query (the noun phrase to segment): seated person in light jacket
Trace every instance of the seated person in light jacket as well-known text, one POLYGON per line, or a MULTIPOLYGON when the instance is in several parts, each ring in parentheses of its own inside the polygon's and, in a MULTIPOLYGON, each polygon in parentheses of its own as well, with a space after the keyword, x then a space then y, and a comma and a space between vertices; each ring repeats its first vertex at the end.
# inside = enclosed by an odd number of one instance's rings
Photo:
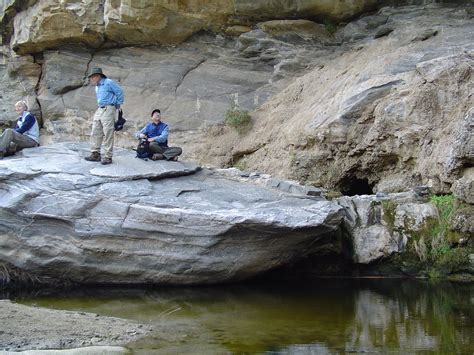
POLYGON ((27 105, 25 101, 18 101, 15 105, 15 111, 19 116, 14 129, 8 128, 0 135, 0 160, 5 156, 10 155, 25 148, 35 147, 39 145, 39 125, 34 115, 27 111, 28 109, 27 105))
POLYGON ((149 123, 141 130, 136 133, 136 137, 139 139, 147 138, 150 144, 149 149, 152 154, 151 159, 154 160, 164 160, 162 159, 177 161, 178 157, 182 153, 182 149, 178 147, 168 147, 168 133, 169 131, 167 123, 161 122, 161 113, 159 109, 154 109, 151 114, 152 121, 149 123))

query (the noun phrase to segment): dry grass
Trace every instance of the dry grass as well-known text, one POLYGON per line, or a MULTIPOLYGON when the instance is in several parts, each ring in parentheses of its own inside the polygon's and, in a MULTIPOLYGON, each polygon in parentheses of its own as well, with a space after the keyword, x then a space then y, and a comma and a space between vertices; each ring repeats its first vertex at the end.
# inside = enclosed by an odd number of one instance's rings
POLYGON ((8 263, 0 263, 0 286, 9 286, 13 284, 17 285, 32 285, 42 283, 42 281, 36 276, 23 271, 8 263))

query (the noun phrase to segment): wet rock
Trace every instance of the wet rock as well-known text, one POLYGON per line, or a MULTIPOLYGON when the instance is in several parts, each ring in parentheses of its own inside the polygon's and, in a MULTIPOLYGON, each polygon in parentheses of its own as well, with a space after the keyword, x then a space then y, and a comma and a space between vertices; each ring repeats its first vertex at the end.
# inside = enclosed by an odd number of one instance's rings
POLYGON ((431 203, 421 200, 415 191, 395 194, 388 194, 384 196, 376 196, 372 195, 348 197, 346 196, 335 199, 346 211, 345 225, 352 239, 353 252, 352 257, 355 263, 368 264, 383 258, 387 258, 396 253, 403 253, 406 249, 407 243, 412 234, 420 231, 429 219, 437 218, 437 210, 431 203))

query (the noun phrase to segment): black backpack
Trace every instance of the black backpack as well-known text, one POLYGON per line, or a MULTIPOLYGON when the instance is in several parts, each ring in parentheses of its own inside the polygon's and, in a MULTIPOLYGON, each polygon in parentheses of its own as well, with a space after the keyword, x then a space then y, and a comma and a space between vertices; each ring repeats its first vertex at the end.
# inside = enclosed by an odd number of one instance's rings
POLYGON ((120 109, 118 114, 118 118, 116 122, 114 124, 115 131, 119 131, 123 129, 125 122, 126 124, 126 120, 123 116, 123 114, 122 109, 120 109))
POLYGON ((138 145, 136 149, 137 154, 136 157, 142 159, 148 159, 151 155, 149 148, 150 142, 149 144, 148 137, 144 137, 146 138, 141 138, 138 145))

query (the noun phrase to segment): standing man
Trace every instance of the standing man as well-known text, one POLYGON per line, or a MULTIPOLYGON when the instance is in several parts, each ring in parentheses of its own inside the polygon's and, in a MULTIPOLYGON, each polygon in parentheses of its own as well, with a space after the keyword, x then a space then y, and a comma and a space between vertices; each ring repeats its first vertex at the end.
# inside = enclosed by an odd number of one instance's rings
POLYGON ((84 160, 93 161, 100 161, 104 165, 112 163, 113 148, 114 140, 114 126, 117 109, 119 110, 124 101, 124 96, 122 88, 114 81, 106 77, 103 73, 101 68, 93 68, 88 77, 90 81, 95 86, 98 107, 94 115, 91 136, 91 154, 84 160), (101 156, 100 151, 102 142, 104 145, 104 156, 101 161, 101 156))
POLYGON ((35 147, 39 145, 39 126, 35 116, 28 111, 28 107, 25 101, 18 101, 15 105, 15 111, 19 116, 14 129, 8 128, 0 135, 0 159, 7 155, 10 155, 25 148, 35 147))
POLYGON ((150 150, 152 160, 165 160, 178 161, 178 156, 182 154, 182 149, 179 147, 168 147, 168 139, 169 129, 167 124, 161 121, 161 111, 158 109, 154 109, 151 114, 151 122, 147 124, 144 128, 136 133, 136 137, 139 139, 147 139, 149 143, 149 152, 150 150))

